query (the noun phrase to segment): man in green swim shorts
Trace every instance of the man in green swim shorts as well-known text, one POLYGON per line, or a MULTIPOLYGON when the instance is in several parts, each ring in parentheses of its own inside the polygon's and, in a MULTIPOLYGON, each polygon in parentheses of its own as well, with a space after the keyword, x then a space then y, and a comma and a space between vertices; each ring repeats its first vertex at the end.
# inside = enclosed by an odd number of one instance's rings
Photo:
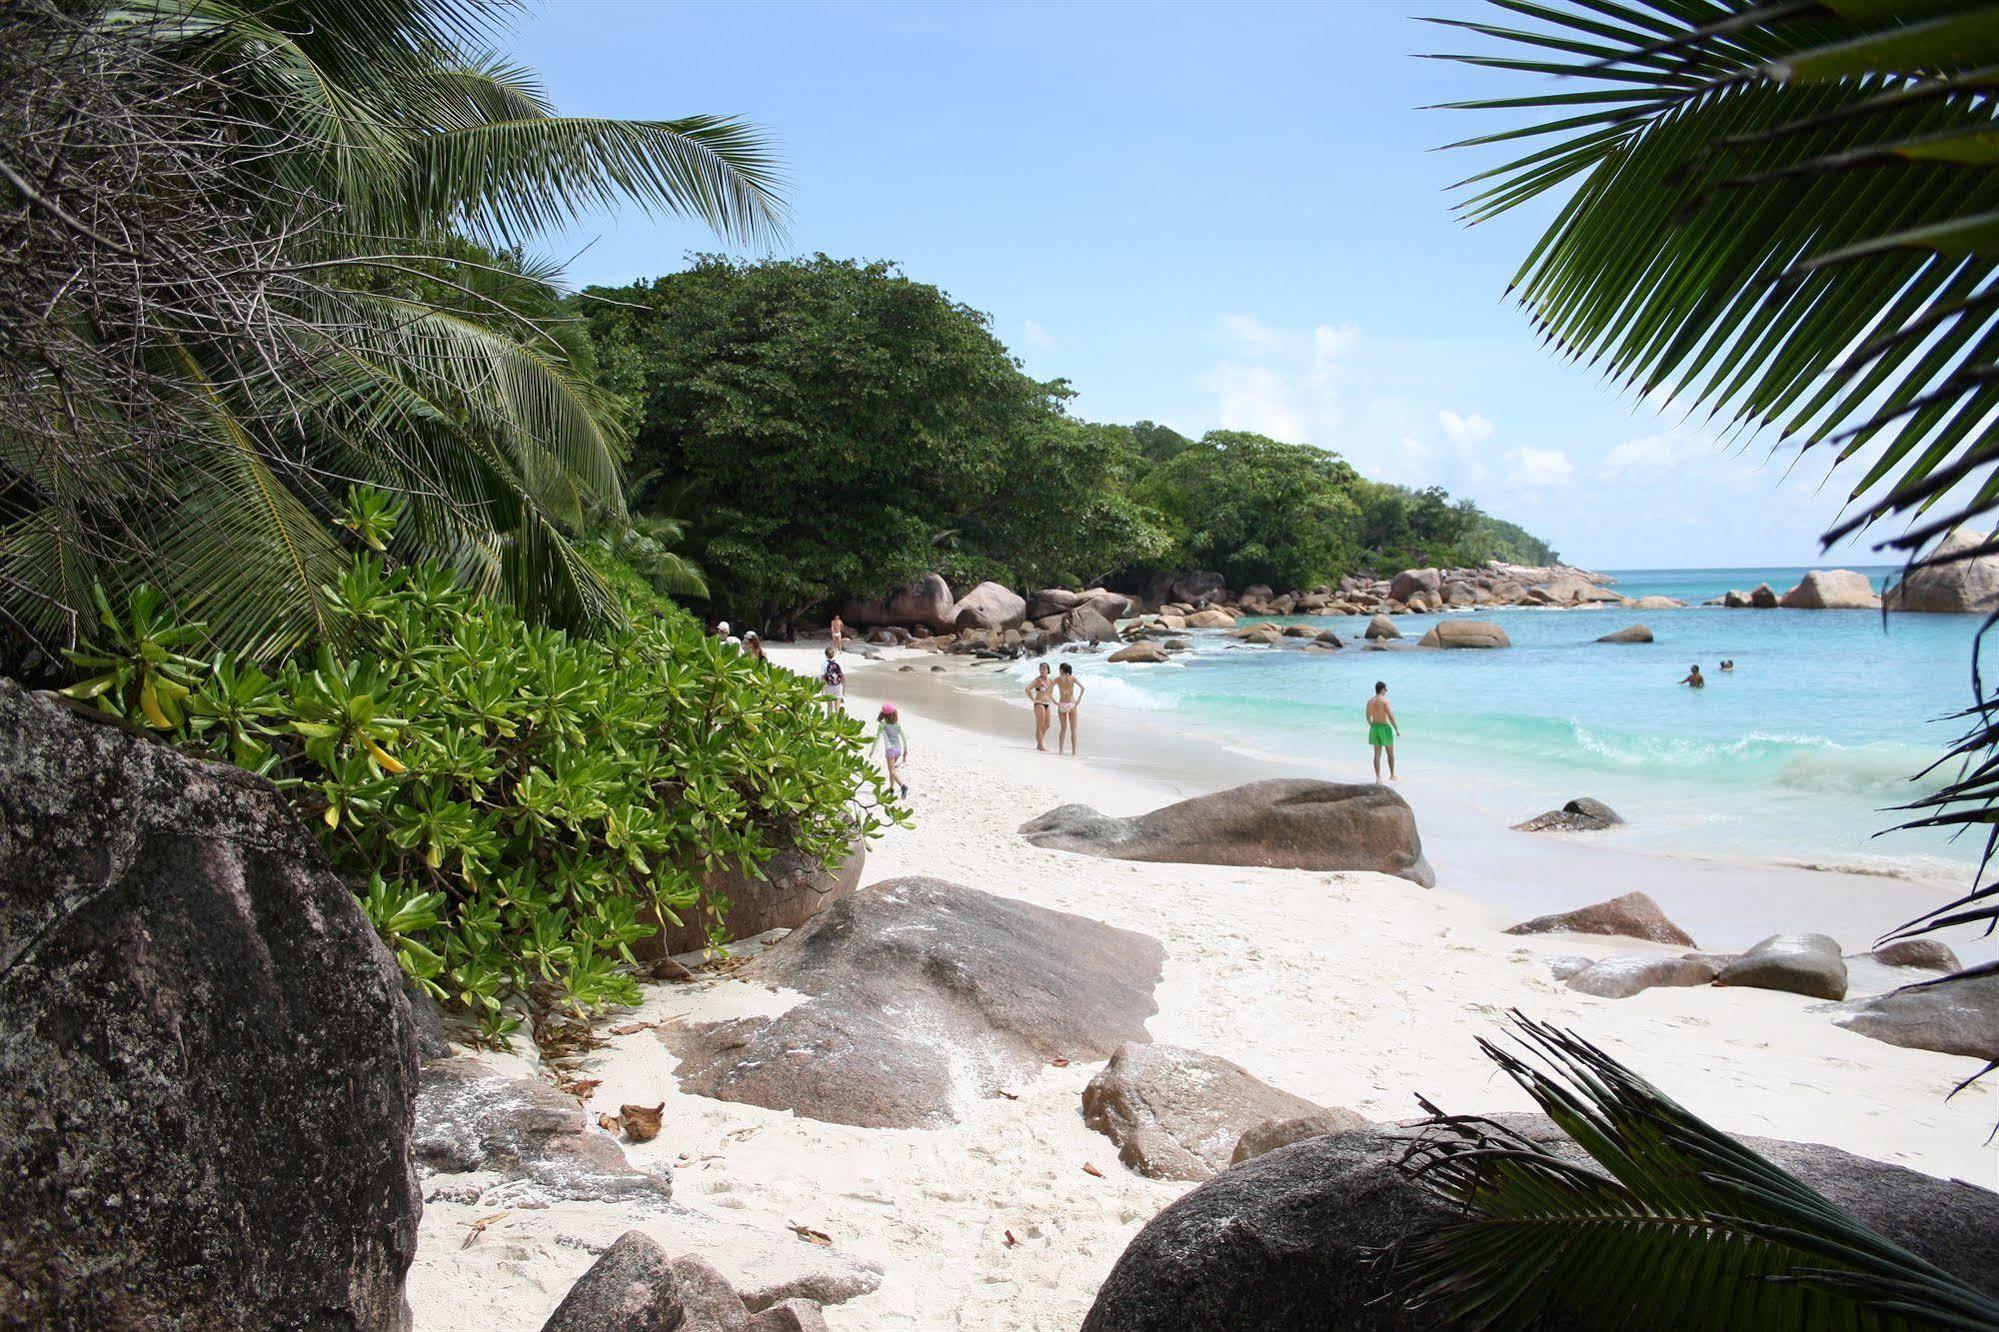
POLYGON ((1373 750, 1374 773, 1377 784, 1381 781, 1382 756, 1385 749, 1387 755, 1390 780, 1396 780, 1394 745, 1400 728, 1387 697, 1388 685, 1384 682, 1376 682, 1374 695, 1368 702, 1365 710, 1369 728, 1368 738, 1373 750))

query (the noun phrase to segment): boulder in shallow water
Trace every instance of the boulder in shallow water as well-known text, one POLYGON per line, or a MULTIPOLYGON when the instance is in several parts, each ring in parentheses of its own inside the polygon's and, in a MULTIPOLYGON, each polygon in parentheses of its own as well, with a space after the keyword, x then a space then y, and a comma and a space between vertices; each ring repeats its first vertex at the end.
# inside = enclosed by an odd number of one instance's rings
POLYGON ((1721 970, 1715 962, 1691 956, 1663 958, 1621 956, 1601 959, 1566 978, 1568 987, 1579 992, 1605 998, 1626 998, 1653 987, 1688 987, 1709 985, 1721 970))
MULTIPOLYGON (((1109 1274, 1083 1324, 1083 1332, 1178 1332, 1193 1328, 1226 1328, 1233 1332, 1404 1332, 1441 1326, 1425 1311, 1399 1309, 1381 1299, 1379 1251, 1419 1229, 1449 1223, 1461 1215, 1398 1166, 1408 1146, 1406 1135, 1385 1127, 1311 1138, 1257 1157, 1216 1176, 1173 1203, 1141 1229, 1109 1274)), ((1745 1143, 1896 1243, 1989 1292, 1999 1293, 1999 1194, 1815 1145, 1745 1137, 1745 1143)), ((1581 1165, 1588 1159, 1544 1116, 1503 1114, 1490 1117, 1581 1165)))
POLYGON ((1192 629, 1225 629, 1234 627, 1236 622, 1234 616, 1220 609, 1204 609, 1192 613, 1185 617, 1185 627, 1192 629))
POLYGON ((1493 649, 1510 647, 1510 640, 1502 627, 1491 622, 1462 619, 1446 619, 1432 626, 1419 641, 1419 646, 1450 649, 1493 649))
POLYGON ((1243 1068, 1219 1057, 1175 1046, 1126 1043, 1091 1080, 1082 1096, 1084 1122, 1116 1143, 1121 1161, 1136 1172, 1155 1178, 1199 1181, 1227 1168, 1236 1145, 1246 1130, 1273 1119, 1289 1119, 1322 1113, 1322 1107, 1262 1082, 1243 1068))
POLYGON ((1645 624, 1634 624, 1627 627, 1599 637, 1595 642, 1614 644, 1630 644, 1651 643, 1655 641, 1654 633, 1645 624))
POLYGON ((1560 810, 1552 810, 1513 826, 1514 830, 1527 831, 1557 830, 1562 831, 1599 831, 1622 824, 1624 820, 1606 804, 1591 797, 1579 797, 1569 801, 1560 810))
POLYGON ((1776 608, 1779 604, 1779 596, 1768 583, 1762 583, 1747 594, 1747 605, 1752 608, 1776 608))
MULTIPOLYGON (((1933 613, 1988 613, 1999 609, 1999 554, 1989 553, 1916 568, 1884 593, 1884 603, 1890 611, 1933 613)), ((1925 558, 1932 561, 1983 548, 1989 535, 1964 526, 1952 530, 1925 558)))
POLYGON ((1986 963, 1959 973, 1916 983, 1857 1002, 1849 1013, 1835 1019, 1837 1025, 1888 1043, 1987 1060, 1999 1060, 1999 963, 1986 963))
POLYGON ((1371 619, 1363 635, 1367 640, 1387 640, 1398 639, 1402 637, 1401 631, 1386 614, 1376 614, 1371 619))
POLYGON ((783 1014, 667 1030, 662 1036, 680 1060, 680 1088, 687 1092, 793 1112, 801 1116, 866 1127, 919 1128, 954 1122, 956 1106, 987 1097, 1056 1057, 1080 1063, 1106 1058, 1127 1041, 1145 1041, 1164 950, 1147 936, 930 878, 910 877, 876 883, 833 905, 741 967, 735 977, 807 996, 783 1014))
POLYGON ((1368 870, 1396 875, 1428 887, 1434 885, 1435 874, 1423 856, 1413 813, 1400 795, 1381 785, 1333 783, 1309 779, 1267 779, 1197 797, 1130 818, 1110 817, 1082 804, 1061 806, 1021 826, 1020 832, 1036 846, 1125 860, 1328 870, 1368 870))
POLYGON ((1605 935, 1619 935, 1686 947, 1693 947, 1693 939, 1667 918, 1654 900, 1642 892, 1631 892, 1606 901, 1572 911, 1541 916, 1509 927, 1505 933, 1518 935, 1562 932, 1605 935))
POLYGON ((1847 969, 1837 941, 1821 933, 1769 935, 1726 966, 1714 982, 1721 986, 1744 986, 1789 992, 1827 1000, 1843 1000, 1847 989, 1847 969))
POLYGON ((204 762, 0 682, 0 1087, 0 1322, 20 1327, 137 1329, 408 1328, 404 1289, 422 1207, 408 1148, 418 1071, 417 1037, 398 970, 349 889, 270 783, 233 766, 204 762))
POLYGON ((1800 582, 1780 597, 1780 605, 1787 608, 1804 609, 1880 609, 1881 599, 1865 574, 1851 570, 1811 570, 1802 576, 1800 582))
POLYGON ((1309 1138, 1373 1128, 1373 1124, 1363 1116, 1342 1107, 1332 1107, 1290 1118, 1267 1120, 1246 1130, 1238 1140, 1230 1158, 1231 1164, 1239 1163, 1309 1138))
POLYGON ((1106 660, 1112 663, 1159 663, 1167 661, 1169 657, 1166 647, 1159 643, 1150 641, 1140 641, 1131 644, 1109 655, 1106 660))
POLYGON ((1933 939, 1910 938, 1898 940, 1875 949, 1866 956, 1885 966, 1930 970, 1945 973, 1957 972, 1962 967, 1955 953, 1946 945, 1933 939))

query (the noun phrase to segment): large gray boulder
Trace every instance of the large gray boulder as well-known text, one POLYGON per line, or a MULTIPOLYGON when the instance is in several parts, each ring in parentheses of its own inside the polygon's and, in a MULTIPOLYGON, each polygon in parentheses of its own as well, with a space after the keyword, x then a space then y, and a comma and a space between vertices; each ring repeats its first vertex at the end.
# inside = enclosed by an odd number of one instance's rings
POLYGON ((1949 973, 1961 970, 1961 964, 1953 950, 1938 940, 1924 938, 1908 938, 1895 941, 1872 950, 1867 956, 1874 961, 1886 966, 1927 970, 1949 973))
POLYGON ((1834 1020, 1838 1025, 1887 1043, 1992 1061, 1999 1060, 1999 963, 1987 963, 1955 974, 1916 983, 1857 1002, 1852 1011, 1834 1020))
POLYGON ((684 1326, 686 1315, 672 1261, 659 1244, 643 1232, 634 1230, 624 1233, 573 1286, 544 1325, 541 1332, 676 1332, 684 1326))
POLYGON ((1080 804, 1061 806, 1021 826, 1020 832, 1037 846, 1124 860, 1331 870, 1368 870, 1396 875, 1430 888, 1436 875, 1424 857, 1413 813, 1400 795, 1381 785, 1336 783, 1302 778, 1267 779, 1186 800, 1134 817, 1117 819, 1080 804))
POLYGON ((951 631, 955 627, 956 603, 944 578, 937 573, 931 573, 880 598, 848 601, 841 607, 842 618, 851 626, 870 627, 880 625, 921 626, 938 633, 951 631))
POLYGON ((1691 954, 1679 957, 1651 957, 1619 956, 1600 959, 1567 977, 1566 984, 1571 989, 1601 998, 1627 998, 1653 987, 1690 987, 1707 985, 1714 981, 1720 970, 1719 964, 1712 959, 1691 954))
POLYGON ((1375 614, 1362 635, 1369 640, 1388 640, 1399 639, 1403 636, 1398 626, 1385 614, 1375 614))
POLYGON ((1771 935, 1725 966, 1714 982, 1721 986, 1746 986, 1794 993, 1827 1000, 1844 1000, 1848 981, 1847 969, 1837 941, 1821 933, 1771 935))
POLYGON ((1779 604, 1786 608, 1809 609, 1880 609, 1882 602, 1866 575, 1857 571, 1843 570, 1811 570, 1803 575, 1800 582, 1781 596, 1779 604))
MULTIPOLYGON (((1166 1208, 1139 1232, 1107 1278, 1083 1324, 1084 1332, 1177 1332, 1191 1328, 1228 1328, 1232 1332, 1402 1332, 1440 1326, 1426 1312, 1404 1310, 1381 1298, 1379 1252, 1419 1228, 1448 1223, 1461 1216, 1397 1166, 1408 1144, 1404 1135, 1382 1128, 1315 1137, 1252 1159, 1211 1179, 1166 1208)), ((1888 1238, 1989 1292, 1999 1293, 1999 1196, 1969 1184, 1942 1180, 1822 1146, 1746 1137, 1746 1143, 1888 1238)), ((1586 1159, 1551 1122, 1538 1115, 1494 1115, 1502 1122, 1580 1164, 1586 1159)))
POLYGON ((1197 571, 1179 575, 1171 581, 1168 592, 1172 601, 1192 606, 1198 606, 1209 602, 1225 600, 1227 596, 1226 581, 1220 573, 1209 571, 1197 571))
POLYGON ((345 885, 269 782, 231 766, 201 762, 0 681, 0 1115, 0 1322, 22 1327, 135 1329, 408 1328, 404 1278, 415 1251, 420 1199, 408 1149, 418 1070, 417 1040, 398 969, 345 885))
POLYGON ((1435 593, 1440 589, 1442 578, 1440 571, 1435 568, 1402 570, 1390 580, 1387 596, 1394 600, 1407 603, 1416 595, 1424 593, 1435 593))
POLYGON ((954 1122, 956 1106, 990 1096, 1055 1058, 1084 1063, 1106 1058, 1127 1041, 1144 1041, 1164 956, 1160 944, 1146 936, 930 878, 912 877, 878 882, 837 903, 742 967, 735 977, 808 996, 781 1015, 670 1029, 663 1036, 680 1059, 681 1090, 864 1127, 926 1127, 954 1122))
MULTIPOLYGON (((698 872, 710 901, 727 902, 719 930, 725 942, 746 939, 776 928, 795 928, 857 888, 866 864, 866 841, 856 834, 845 859, 829 871, 816 858, 788 845, 782 846, 755 872, 746 872, 732 865, 698 872)), ((710 945, 710 921, 701 911, 681 910, 679 923, 664 920, 654 909, 646 908, 638 919, 658 925, 658 932, 630 944, 635 958, 645 962, 704 949, 710 945)))
POLYGON ((1623 824, 1624 820, 1611 807, 1599 800, 1586 796, 1572 799, 1559 809, 1549 811, 1513 826, 1514 830, 1529 831, 1557 830, 1562 831, 1599 831, 1623 824))
POLYGON ((526 1203, 543 1206, 555 1201, 667 1200, 671 1195, 671 1179, 632 1166, 615 1140, 592 1124, 579 1100, 538 1079, 507 1076, 471 1055, 428 1062, 423 1068, 412 1145, 415 1158, 427 1171, 447 1174, 477 1172, 493 1181, 481 1199, 491 1205, 526 1203))
POLYGON ((1595 640, 1599 643, 1620 644, 1649 644, 1655 641, 1654 632, 1641 622, 1602 636, 1595 640))
POLYGON ((1667 917, 1655 901, 1643 892, 1634 891, 1606 901, 1570 911, 1540 916, 1510 927, 1504 932, 1511 934, 1571 933, 1625 936, 1684 947, 1693 947, 1694 940, 1667 917))
POLYGON ((1028 619, 1038 621, 1051 616, 1058 617, 1077 606, 1084 599, 1076 591, 1060 588, 1049 588, 1030 592, 1026 599, 1026 614, 1028 619))
POLYGON ((975 586, 956 603, 954 623, 959 630, 970 628, 1000 630, 1019 627, 1027 619, 1027 602, 1004 585, 993 581, 986 581, 975 586))
POLYGON ((1118 638, 1115 625, 1090 603, 1081 603, 1063 616, 1060 625, 1060 632, 1071 640, 1095 643, 1114 641, 1118 638))
POLYGON ((1286 1120, 1323 1113, 1322 1106, 1271 1086, 1230 1061, 1182 1047, 1127 1042, 1086 1086, 1082 1099, 1084 1122, 1117 1143, 1120 1161, 1137 1172, 1155 1178, 1200 1181, 1229 1166, 1234 1149, 1246 1131, 1273 1119, 1286 1120))
POLYGON ((1450 649, 1493 649, 1510 647, 1510 640, 1501 626, 1491 622, 1460 619, 1448 619, 1436 623, 1419 641, 1419 646, 1450 649))
MULTIPOLYGON (((1905 612, 1986 614, 1999 609, 1999 554, 1989 553, 1915 569, 1885 593, 1883 601, 1888 610, 1905 612)), ((1988 541, 1988 534, 1962 526, 1950 532, 1925 558, 1932 561, 1978 549, 1988 541)))

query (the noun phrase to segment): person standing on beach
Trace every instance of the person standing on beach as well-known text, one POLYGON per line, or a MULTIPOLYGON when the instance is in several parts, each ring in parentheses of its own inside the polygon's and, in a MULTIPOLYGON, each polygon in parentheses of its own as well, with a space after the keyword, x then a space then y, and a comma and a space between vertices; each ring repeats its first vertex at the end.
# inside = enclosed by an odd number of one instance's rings
POLYGON ((1376 682, 1373 696, 1366 704, 1365 713, 1368 724, 1368 740, 1373 749, 1373 766, 1376 783, 1380 784, 1383 752, 1387 755, 1390 780, 1399 780, 1396 773, 1394 747, 1400 728, 1387 697, 1388 685, 1384 682, 1376 682))
POLYGON ((836 613, 832 618, 829 628, 833 650, 835 655, 844 650, 846 634, 846 629, 842 618, 836 613))
POLYGON ((1062 753, 1065 739, 1072 755, 1077 753, 1077 711, 1086 691, 1080 679, 1075 676, 1072 665, 1064 662, 1055 681, 1056 703, 1059 724, 1057 754, 1062 753))
POLYGON ((1051 724, 1053 709, 1054 685, 1048 664, 1044 662, 1039 665, 1037 675, 1028 682, 1025 691, 1032 705, 1034 716, 1034 730, 1037 751, 1046 752, 1045 735, 1051 724))
POLYGON ((887 773, 892 788, 897 789, 906 801, 909 787, 902 776, 901 767, 908 753, 906 736, 900 723, 898 708, 891 702, 883 702, 878 717, 878 739, 883 745, 887 773))
POLYGON ((837 713, 841 710, 844 694, 844 671, 836 659, 836 648, 830 645, 825 650, 826 662, 822 672, 823 699, 829 714, 837 713))

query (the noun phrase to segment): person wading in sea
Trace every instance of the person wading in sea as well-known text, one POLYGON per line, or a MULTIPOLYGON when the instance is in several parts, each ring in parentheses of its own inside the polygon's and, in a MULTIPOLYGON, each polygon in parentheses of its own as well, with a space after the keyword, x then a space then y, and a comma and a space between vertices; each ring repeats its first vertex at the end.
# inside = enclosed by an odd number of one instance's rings
POLYGON ((1045 736, 1052 722, 1054 687, 1049 665, 1045 661, 1039 665, 1037 675, 1027 683, 1025 692, 1032 704, 1036 749, 1046 753, 1045 736))
POLYGON ((1690 673, 1678 683, 1696 689, 1704 688, 1706 682, 1697 663, 1690 667, 1690 673))
POLYGON ((1070 664, 1065 662, 1061 666, 1055 681, 1056 703, 1059 724, 1057 752, 1061 754, 1065 740, 1072 755, 1077 753, 1077 712, 1086 690, 1070 664))
POLYGON ((1373 766, 1376 783, 1380 784, 1383 752, 1387 754, 1390 780, 1399 780, 1396 773, 1394 747, 1401 729, 1387 697, 1388 685, 1384 682, 1376 682, 1373 696, 1366 704, 1365 713, 1368 724, 1368 740, 1373 749, 1373 766))

